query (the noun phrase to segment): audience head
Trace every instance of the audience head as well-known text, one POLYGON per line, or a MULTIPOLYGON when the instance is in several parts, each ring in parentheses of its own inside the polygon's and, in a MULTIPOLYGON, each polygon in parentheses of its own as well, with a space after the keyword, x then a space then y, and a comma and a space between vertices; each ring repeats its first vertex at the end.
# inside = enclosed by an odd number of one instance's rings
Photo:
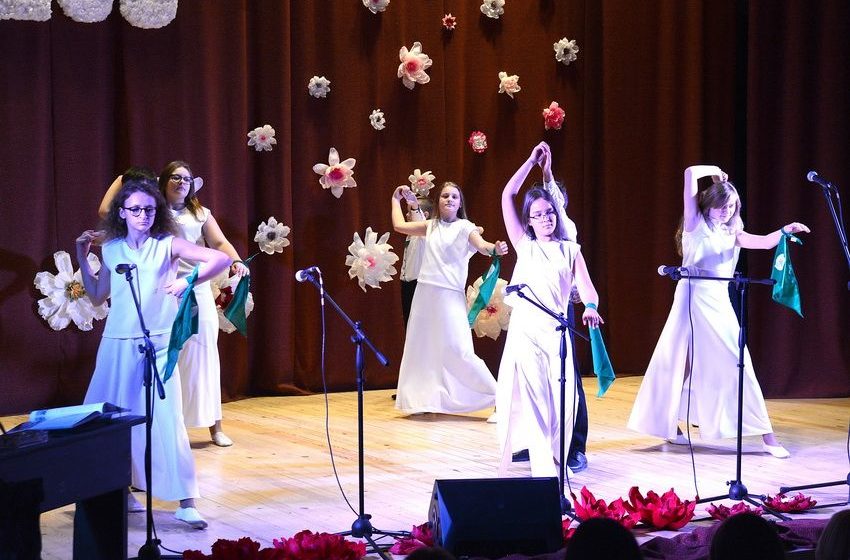
POLYGON ((833 514, 820 537, 815 552, 815 560, 846 560, 850 559, 850 509, 846 509, 833 514))
POLYGON ((757 514, 749 513, 742 513, 733 515, 722 522, 713 536, 710 547, 709 560, 751 560, 756 558, 766 560, 780 560, 785 558, 785 551, 774 525, 757 514))
POLYGON ((641 554, 637 542, 632 533, 617 521, 607 518, 592 518, 582 522, 574 532, 567 545, 564 560, 640 560, 641 554))
POLYGON ((423 547, 416 550, 406 557, 406 560, 456 560, 456 557, 443 548, 437 547, 423 547))

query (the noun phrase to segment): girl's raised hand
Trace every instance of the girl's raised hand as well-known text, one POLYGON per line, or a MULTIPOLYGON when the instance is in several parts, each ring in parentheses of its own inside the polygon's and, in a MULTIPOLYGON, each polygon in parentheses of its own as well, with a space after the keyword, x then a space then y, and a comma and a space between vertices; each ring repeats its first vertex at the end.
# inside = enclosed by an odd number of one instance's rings
POLYGON ((496 241, 494 244, 494 250, 496 254, 501 256, 508 253, 508 244, 504 241, 496 241))

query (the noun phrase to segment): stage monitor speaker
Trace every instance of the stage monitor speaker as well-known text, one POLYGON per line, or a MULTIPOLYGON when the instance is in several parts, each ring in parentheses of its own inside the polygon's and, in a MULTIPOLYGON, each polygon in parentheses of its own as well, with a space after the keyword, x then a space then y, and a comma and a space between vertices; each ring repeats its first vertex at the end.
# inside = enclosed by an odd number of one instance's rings
POLYGON ((444 548, 460 558, 467 556, 481 556, 489 558, 499 558, 514 553, 533 555, 557 551, 563 547, 560 498, 557 478, 546 478, 447 479, 435 480, 428 516, 436 545, 444 548))

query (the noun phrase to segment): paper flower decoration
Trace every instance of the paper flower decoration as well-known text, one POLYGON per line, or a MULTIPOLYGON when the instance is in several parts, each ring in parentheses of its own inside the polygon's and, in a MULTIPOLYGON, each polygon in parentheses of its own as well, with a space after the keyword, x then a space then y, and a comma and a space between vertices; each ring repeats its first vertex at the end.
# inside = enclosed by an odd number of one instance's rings
POLYGON ((247 134, 249 138, 248 146, 253 146, 256 151, 272 151, 272 146, 277 143, 275 137, 275 130, 269 125, 267 124, 261 127, 258 127, 251 131, 247 134))
POLYGON ((380 109, 376 109, 371 112, 369 117, 370 123, 372 127, 376 130, 382 130, 386 127, 386 122, 384 114, 380 109))
POLYGON ((390 0, 362 0, 363 5, 367 8, 374 14, 385 11, 387 7, 390 3, 390 0))
POLYGON ((377 233, 372 231, 371 227, 368 227, 362 241, 359 234, 355 232, 352 244, 348 248, 349 254, 346 258, 345 264, 349 267, 349 278, 358 278, 358 283, 362 290, 366 292, 366 285, 376 288, 380 288, 379 282, 390 281, 397 270, 392 265, 398 260, 398 256, 394 253, 391 245, 387 243, 390 233, 386 232, 378 240, 377 233))
MULTIPOLYGON (((508 282, 503 279, 499 278, 489 302, 479 313, 472 327, 476 335, 480 338, 486 336, 497 340, 502 330, 508 330, 511 311, 511 307, 503 303, 503 291, 508 282)), ((469 310, 477 297, 482 283, 482 278, 479 276, 472 286, 468 286, 466 295, 467 301, 467 310, 469 310)))
POLYGON ((399 58, 401 62, 398 68, 397 76, 402 79, 404 85, 409 89, 413 89, 416 83, 424 84, 430 82, 430 76, 424 71, 431 66, 433 61, 428 56, 422 52, 422 47, 419 41, 415 41, 409 51, 405 45, 400 49, 399 58))
POLYGON ((521 88, 518 83, 519 77, 518 75, 510 75, 503 71, 498 74, 500 82, 498 93, 505 93, 512 98, 513 98, 514 93, 520 92, 521 88))
POLYGON ((51 17, 52 13, 50 0, 17 0, 0 2, 0 21, 7 19, 30 21, 48 21, 51 17))
POLYGON ((311 96, 318 98, 325 98, 330 91, 330 81, 323 76, 313 76, 308 83, 308 90, 311 96))
MULTIPOLYGON (((53 254, 57 271, 55 275, 46 271, 37 273, 34 280, 35 287, 46 297, 38 301, 38 311, 40 316, 46 320, 51 328, 57 331, 66 328, 72 320, 81 331, 90 331, 93 327, 93 319, 104 319, 108 314, 109 308, 106 302, 97 306, 93 305, 84 288, 80 271, 74 271, 69 254, 63 250, 53 254)), ((87 259, 94 274, 101 268, 99 258, 90 252, 87 259)))
POLYGON ((553 44, 555 53, 555 57, 557 61, 567 65, 576 60, 579 49, 574 40, 569 40, 565 37, 553 44))
POLYGON ((451 31, 455 30, 457 25, 457 18, 450 13, 443 15, 442 24, 445 29, 451 31))
POLYGON ((789 498, 784 494, 780 493, 773 497, 767 496, 764 501, 764 505, 776 511, 787 513, 801 512, 813 508, 817 503, 817 501, 801 493, 789 498))
POLYGON ((488 147, 486 135, 480 131, 473 131, 470 135, 468 139, 468 143, 472 148, 474 152, 479 153, 483 153, 488 147))
POLYGON ((497 19, 504 13, 505 0, 483 0, 480 10, 483 14, 490 18, 497 19))
POLYGON ((563 124, 565 116, 565 112, 561 107, 560 109, 558 102, 552 101, 549 107, 543 109, 542 114, 544 121, 545 130, 553 129, 560 130, 563 124))
POLYGON ((625 509, 645 524, 660 530, 677 530, 682 528, 693 518, 696 501, 681 501, 672 488, 661 496, 650 490, 644 498, 636 485, 629 490, 629 502, 624 504, 625 509))
POLYGON ((282 252, 284 247, 288 246, 290 243, 286 237, 290 234, 290 228, 279 222, 272 216, 268 219, 268 223, 262 221, 253 240, 258 243, 261 251, 270 255, 278 252, 282 252))
POLYGON ((429 522, 420 525, 412 527, 409 536, 398 538, 389 550, 390 554, 407 556, 419 548, 434 546, 433 533, 429 522))
POLYGON ((423 173, 417 167, 408 178, 412 189, 417 196, 427 196, 431 188, 433 188, 435 177, 430 170, 423 173))
POLYGON ((178 5, 178 0, 120 0, 120 11, 124 18, 132 25, 136 27, 148 29, 154 29, 163 27, 173 21, 176 16, 178 5))
MULTIPOLYGON (((306 530, 300 532, 288 539, 273 539, 273 545, 275 549, 281 549, 285 552, 281 558, 310 560, 314 559, 359 560, 366 555, 366 544, 361 542, 348 541, 340 535, 325 533, 316 533, 306 530)), ((276 558, 274 555, 268 558, 276 558)))
POLYGON ((757 515, 762 515, 763 511, 762 507, 752 507, 748 504, 744 502, 738 502, 730 508, 722 504, 719 505, 711 504, 705 509, 711 518, 722 521, 733 515, 741 513, 751 513, 757 515))
MULTIPOLYGON (((231 333, 236 330, 236 326, 225 316, 224 312, 231 301, 240 279, 237 275, 229 276, 222 274, 210 281, 212 293, 214 299, 219 320, 219 328, 226 333, 231 333)), ((254 307, 253 295, 249 291, 245 305, 245 317, 249 316, 254 307)))
POLYGON ((57 0, 59 4, 66 16, 77 22, 86 23, 91 23, 104 21, 112 11, 113 0, 57 0))
POLYGON ((313 171, 321 176, 319 182, 322 187, 330 190, 335 197, 340 198, 344 188, 356 187, 357 185, 353 177, 353 169, 356 163, 355 158, 349 158, 341 162, 337 150, 331 146, 329 153, 329 164, 318 163, 313 166, 313 171))
POLYGON ((601 517, 613 519, 621 524, 628 529, 632 529, 637 523, 638 519, 630 514, 626 508, 623 499, 619 498, 608 504, 602 499, 597 500, 587 488, 583 487, 581 491, 581 499, 577 498, 575 494, 571 493, 575 507, 576 516, 581 521, 596 517, 601 517))

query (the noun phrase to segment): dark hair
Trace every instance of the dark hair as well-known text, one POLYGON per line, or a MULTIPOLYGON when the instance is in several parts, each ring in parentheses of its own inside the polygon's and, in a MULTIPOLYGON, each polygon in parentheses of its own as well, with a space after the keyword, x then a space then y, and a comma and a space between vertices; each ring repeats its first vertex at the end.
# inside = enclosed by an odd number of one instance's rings
POLYGON ((746 512, 733 515, 722 522, 713 536, 711 542, 709 556, 709 560, 750 560, 754 558, 760 558, 766 560, 780 560, 785 558, 785 553, 782 543, 774 526, 757 514, 746 512))
POLYGON ((587 559, 602 560, 641 560, 641 554, 636 540, 632 533, 617 521, 609 518, 590 518, 580 523, 567 544, 564 560, 583 560, 587 559))
POLYGON ((427 197, 417 197, 418 202, 419 206, 423 213, 427 213, 429 218, 433 216, 433 210, 434 206, 432 200, 427 197))
MULTIPOLYGON (((159 175, 159 190, 165 198, 167 188, 170 178, 178 168, 182 167, 186 169, 194 180, 194 175, 187 161, 175 160, 166 165, 159 175)), ((202 207, 200 202, 196 195, 195 190, 194 181, 189 183, 189 190, 184 200, 185 207, 197 218, 202 217, 202 207)))
POLYGON ((111 203, 108 214, 103 220, 102 227, 106 232, 107 239, 126 237, 128 231, 125 219, 121 217, 119 211, 123 208, 126 201, 133 193, 138 192, 148 195, 155 199, 156 211, 153 224, 150 229, 150 235, 155 238, 160 239, 167 236, 176 234, 177 228, 164 197, 160 192, 153 178, 135 178, 122 181, 122 187, 111 203))
POLYGON ((134 179, 150 179, 155 181, 157 180, 157 176, 154 171, 149 168, 141 166, 132 166, 123 172, 122 177, 122 182, 134 179))
POLYGON ((527 236, 531 239, 537 239, 530 221, 530 209, 532 204, 539 199, 543 199, 549 203, 556 214, 556 226, 552 237, 564 241, 567 237, 565 226, 560 218, 561 214, 556 206, 556 203, 552 196, 546 188, 542 186, 534 186, 525 195, 521 217, 521 224, 527 236))
MULTIPOLYGON (((458 190, 460 201, 460 205, 457 212, 457 217, 463 219, 468 219, 466 211, 465 200, 461 187, 457 184, 451 181, 445 181, 441 186, 440 190, 438 194, 438 200, 441 195, 443 190, 448 187, 452 187, 458 190)), ((437 215, 432 217, 439 220, 439 212, 437 212, 437 215)))
POLYGON ((422 547, 417 549, 410 554, 406 556, 406 560, 456 560, 456 557, 446 550, 439 547, 422 547))
POLYGON ((846 559, 850 558, 850 510, 843 510, 833 514, 826 526, 818 541, 815 551, 815 560, 821 560, 846 559))

